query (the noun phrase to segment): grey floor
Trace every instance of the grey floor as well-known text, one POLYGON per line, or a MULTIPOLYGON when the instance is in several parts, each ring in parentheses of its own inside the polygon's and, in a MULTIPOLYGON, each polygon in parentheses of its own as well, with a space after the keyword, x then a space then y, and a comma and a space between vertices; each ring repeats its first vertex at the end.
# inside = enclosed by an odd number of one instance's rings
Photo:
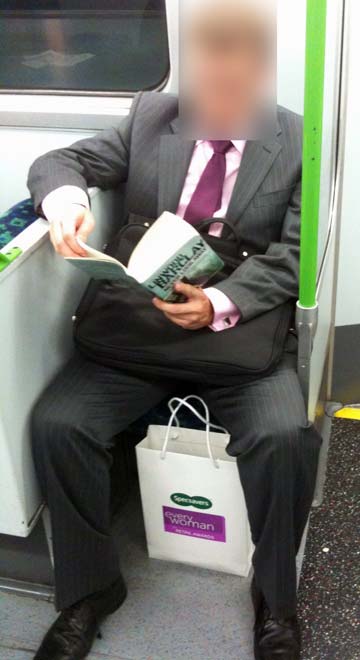
MULTIPOLYGON (((138 498, 135 494, 123 509, 116 523, 117 534, 123 570, 128 584, 129 594, 123 606, 106 621, 102 627, 103 639, 96 641, 89 659, 136 660, 252 660, 252 634, 253 616, 249 594, 249 578, 243 578, 153 559, 147 557, 142 518, 138 498)), ((16 595, 0 593, 0 660, 30 660, 49 626, 56 616, 52 603, 16 595)))
POLYGON ((324 498, 321 506, 312 510, 300 585, 298 605, 303 640, 304 660, 360 660, 360 610, 359 606, 360 586, 359 551, 360 505, 359 491, 360 477, 359 449, 360 441, 360 422, 343 419, 334 419, 328 458, 324 498))

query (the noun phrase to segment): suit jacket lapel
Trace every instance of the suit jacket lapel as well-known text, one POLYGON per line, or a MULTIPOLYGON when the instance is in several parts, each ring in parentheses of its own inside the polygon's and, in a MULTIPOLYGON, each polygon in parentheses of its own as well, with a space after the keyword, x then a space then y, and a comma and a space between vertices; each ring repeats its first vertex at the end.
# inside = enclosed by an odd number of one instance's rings
POLYGON ((281 144, 276 141, 269 142, 253 141, 248 141, 246 144, 241 164, 228 209, 226 217, 233 224, 239 219, 265 178, 282 148, 281 144))
MULTIPOLYGON (((282 148, 280 143, 276 139, 268 141, 256 140, 248 140, 246 144, 240 167, 225 219, 235 222, 239 219, 261 185, 282 148)), ((276 129, 276 137, 280 136, 282 131, 278 120, 277 122, 276 129)))
POLYGON ((181 195, 195 145, 195 142, 184 138, 178 133, 178 121, 176 120, 170 124, 172 132, 166 135, 161 136, 160 141, 159 168, 158 215, 165 211, 176 212, 181 195))

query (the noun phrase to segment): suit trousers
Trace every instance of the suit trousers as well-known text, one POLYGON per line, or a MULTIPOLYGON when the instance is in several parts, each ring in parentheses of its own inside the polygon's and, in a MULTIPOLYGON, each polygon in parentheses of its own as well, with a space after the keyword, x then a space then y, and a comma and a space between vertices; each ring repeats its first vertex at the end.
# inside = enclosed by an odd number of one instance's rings
MULTIPOLYGON (((74 355, 46 389, 34 407, 32 418, 32 447, 35 466, 42 492, 50 511, 53 539, 55 582, 55 606, 58 611, 95 591, 103 589, 112 583, 120 573, 118 552, 111 533, 110 486, 111 448, 117 440, 116 436, 138 418, 157 404, 177 391, 181 382, 181 365, 172 380, 158 377, 144 378, 139 368, 139 374, 112 369, 91 361, 76 351, 74 355)), ((274 616, 279 617, 292 616, 296 610, 296 556, 307 520, 314 492, 321 437, 308 421, 296 369, 297 338, 290 333, 283 356, 273 373, 260 378, 244 377, 236 385, 224 386, 189 382, 189 393, 196 393, 204 398, 213 414, 232 436, 226 451, 236 458, 247 507, 254 548, 253 563, 256 579, 274 616)))

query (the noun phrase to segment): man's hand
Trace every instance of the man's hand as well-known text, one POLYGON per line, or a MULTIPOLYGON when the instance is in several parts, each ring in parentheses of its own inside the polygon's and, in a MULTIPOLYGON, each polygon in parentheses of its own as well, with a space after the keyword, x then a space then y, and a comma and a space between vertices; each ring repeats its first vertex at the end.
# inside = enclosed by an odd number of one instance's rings
POLYGON ((90 210, 79 204, 70 204, 59 213, 59 218, 55 218, 51 221, 50 228, 50 238, 56 252, 65 257, 74 257, 85 256, 85 253, 78 243, 76 238, 79 238, 86 242, 89 235, 95 227, 95 220, 90 210))
POLYGON ((189 330, 196 330, 210 325, 213 321, 214 311, 211 302, 201 288, 180 282, 173 287, 175 291, 184 295, 188 300, 184 303, 167 303, 157 298, 153 298, 153 304, 161 311, 162 311, 169 320, 183 328, 189 330))

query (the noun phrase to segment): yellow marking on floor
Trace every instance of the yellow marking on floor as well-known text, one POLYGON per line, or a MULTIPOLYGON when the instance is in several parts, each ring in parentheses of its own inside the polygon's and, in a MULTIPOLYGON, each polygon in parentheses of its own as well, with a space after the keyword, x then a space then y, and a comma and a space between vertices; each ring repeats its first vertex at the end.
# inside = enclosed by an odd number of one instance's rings
POLYGON ((360 420, 360 408, 350 407, 345 407, 340 410, 336 412, 335 412, 334 416, 338 418, 357 420, 360 420))

